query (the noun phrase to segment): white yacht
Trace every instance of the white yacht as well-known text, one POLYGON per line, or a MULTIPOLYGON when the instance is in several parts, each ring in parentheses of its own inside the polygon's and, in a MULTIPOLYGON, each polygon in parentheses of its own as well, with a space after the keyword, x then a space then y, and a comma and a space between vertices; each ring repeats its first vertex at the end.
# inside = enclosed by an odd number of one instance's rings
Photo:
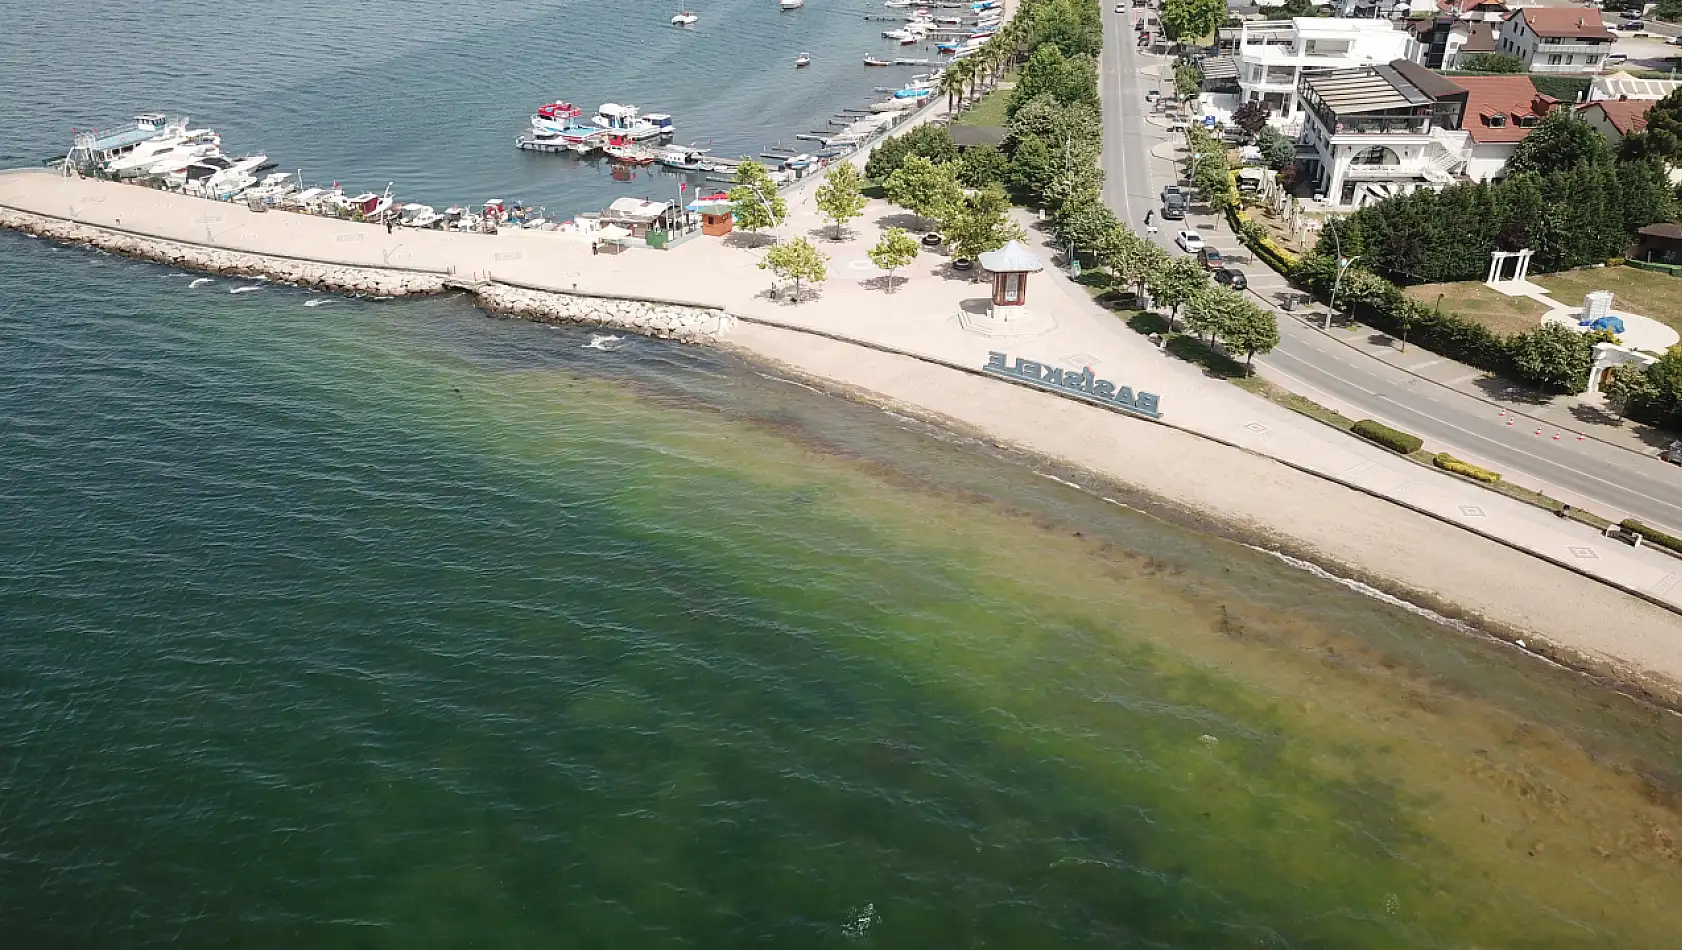
POLYGON ((654 113, 643 116, 636 106, 611 103, 603 103, 592 120, 596 126, 633 141, 638 141, 672 134, 674 130, 672 117, 666 114, 654 113))
POLYGON ((185 130, 185 119, 170 124, 163 133, 140 143, 127 153, 106 163, 104 171, 117 177, 131 177, 147 173, 152 165, 170 158, 188 154, 199 155, 213 154, 221 139, 212 129, 185 130))
POLYGON ((267 175, 254 186, 247 189, 243 196, 246 200, 269 204, 275 204, 296 192, 299 188, 290 172, 274 172, 267 175))
POLYGON ((790 10, 799 8, 804 5, 804 0, 779 0, 779 7, 783 10, 790 10))
POLYGON ((426 229, 437 227, 443 223, 444 217, 429 205, 413 203, 403 205, 398 222, 401 226, 426 229))
POLYGON ((671 25, 684 26, 692 25, 697 22, 699 18, 695 13, 688 11, 683 11, 673 16, 670 21, 671 25))

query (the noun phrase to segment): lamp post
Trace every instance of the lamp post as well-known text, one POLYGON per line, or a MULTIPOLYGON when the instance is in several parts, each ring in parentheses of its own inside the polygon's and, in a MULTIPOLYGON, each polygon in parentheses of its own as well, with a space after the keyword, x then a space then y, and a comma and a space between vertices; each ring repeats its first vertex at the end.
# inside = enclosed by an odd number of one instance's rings
POLYGON ((1343 276, 1355 261, 1359 259, 1360 254, 1350 258, 1340 258, 1338 264, 1338 270, 1328 307, 1326 321, 1324 329, 1330 331, 1338 291, 1340 287, 1343 276))

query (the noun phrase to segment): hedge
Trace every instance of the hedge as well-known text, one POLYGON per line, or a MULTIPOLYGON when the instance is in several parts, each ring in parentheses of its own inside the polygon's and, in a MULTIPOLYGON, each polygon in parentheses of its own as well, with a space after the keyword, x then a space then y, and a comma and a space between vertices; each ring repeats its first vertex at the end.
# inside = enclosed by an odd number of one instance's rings
POLYGON ((1638 535, 1648 542, 1668 549, 1682 554, 1682 539, 1667 534, 1647 526, 1640 522, 1633 519, 1626 519, 1619 525, 1624 531, 1638 535))
POLYGON ((1502 476, 1498 473, 1472 465, 1459 460, 1446 453, 1438 453, 1432 461, 1435 466, 1450 472, 1472 478, 1478 481, 1491 484, 1500 481, 1502 476))
POLYGON ((1636 260, 1624 260, 1624 265, 1639 269, 1661 272, 1673 276, 1682 276, 1682 265, 1636 260))
POLYGON ((1409 454, 1420 449, 1424 441, 1420 437, 1394 429, 1370 419, 1364 419, 1356 422, 1351 428, 1352 432, 1373 442, 1403 454, 1409 454))
POLYGON ((1264 228, 1254 222, 1238 208, 1228 208, 1229 224, 1242 243, 1259 257, 1272 269, 1288 279, 1300 258, 1271 240, 1264 228))

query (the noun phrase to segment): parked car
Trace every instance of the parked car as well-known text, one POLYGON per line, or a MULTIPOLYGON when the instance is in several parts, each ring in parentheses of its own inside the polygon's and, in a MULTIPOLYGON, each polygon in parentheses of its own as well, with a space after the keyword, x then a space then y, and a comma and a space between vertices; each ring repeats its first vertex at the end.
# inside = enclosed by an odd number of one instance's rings
POLYGON ((1617 29, 1628 32, 1639 32, 1645 29, 1644 21, 1638 20, 1627 20, 1622 22, 1618 25, 1617 29))
POLYGON ((1204 245, 1197 253, 1200 261, 1205 267, 1214 270, 1222 270, 1225 266, 1225 259, 1221 252, 1216 248, 1204 245))
POLYGON ((1682 465, 1682 441, 1672 441, 1666 449, 1661 452, 1659 458, 1662 460, 1673 464, 1682 465))
POLYGON ((1682 46, 1682 35, 1668 37, 1665 42, 1669 45, 1675 45, 1682 46))
POLYGON ((1160 94, 1159 90, 1152 88, 1154 89, 1147 90, 1145 94, 1145 99, 1150 102, 1154 102, 1159 98, 1160 94))
POLYGON ((1188 230, 1180 230, 1175 239, 1175 243, 1183 250, 1189 254, 1195 254, 1204 249, 1204 243, 1199 232, 1188 230))
POLYGON ((1162 213, 1162 217, 1166 220, 1180 220, 1184 218, 1186 213, 1187 203, 1185 196, 1177 193, 1165 194, 1162 213))
POLYGON ((1241 291, 1247 288, 1247 280, 1242 272, 1232 268, 1223 268, 1215 271, 1211 276, 1216 283, 1224 285, 1236 291, 1241 291))
POLYGON ((1127 3, 1117 3, 1114 9, 1116 14, 1125 14, 1129 8, 1127 3))
POLYGON ((1161 194, 1162 199, 1165 204, 1170 201, 1170 196, 1180 196, 1182 200, 1189 200, 1189 191, 1178 185, 1168 185, 1163 190, 1161 194))
POLYGON ((1628 58, 1626 54, 1620 53, 1613 53, 1608 55, 1603 59, 1606 66, 1616 66, 1625 64, 1628 58))

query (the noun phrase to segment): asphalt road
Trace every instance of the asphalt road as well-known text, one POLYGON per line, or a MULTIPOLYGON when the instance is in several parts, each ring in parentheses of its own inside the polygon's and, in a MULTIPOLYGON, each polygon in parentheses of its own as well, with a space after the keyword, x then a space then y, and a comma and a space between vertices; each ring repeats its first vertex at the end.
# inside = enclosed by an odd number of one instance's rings
MULTIPOLYGON (((1589 507, 1604 514, 1626 516, 1682 534, 1682 469, 1620 448, 1566 434, 1554 441, 1554 429, 1518 421, 1510 427, 1498 408, 1460 392, 1414 376, 1352 348, 1295 315, 1280 312, 1281 345, 1256 361, 1264 374, 1292 390, 1347 413, 1373 418, 1422 436, 1431 447, 1502 472, 1511 480, 1589 507)), ((1148 61, 1136 48, 1130 13, 1115 14, 1112 0, 1104 6, 1106 41, 1100 72, 1104 143, 1105 201, 1136 230, 1142 230, 1145 211, 1158 208, 1158 191, 1177 176, 1169 163, 1151 157, 1150 148, 1167 134, 1146 122, 1146 91, 1156 84, 1137 70, 1148 61)), ((1248 254, 1224 223, 1210 215, 1191 214, 1183 225, 1196 227, 1208 243, 1224 251, 1248 254)), ((1260 297, 1285 287, 1285 280, 1258 263, 1246 270, 1260 297)), ((1173 251, 1171 236, 1181 222, 1169 222, 1153 239, 1173 251)), ((1162 90, 1172 88, 1165 76, 1162 90)))

